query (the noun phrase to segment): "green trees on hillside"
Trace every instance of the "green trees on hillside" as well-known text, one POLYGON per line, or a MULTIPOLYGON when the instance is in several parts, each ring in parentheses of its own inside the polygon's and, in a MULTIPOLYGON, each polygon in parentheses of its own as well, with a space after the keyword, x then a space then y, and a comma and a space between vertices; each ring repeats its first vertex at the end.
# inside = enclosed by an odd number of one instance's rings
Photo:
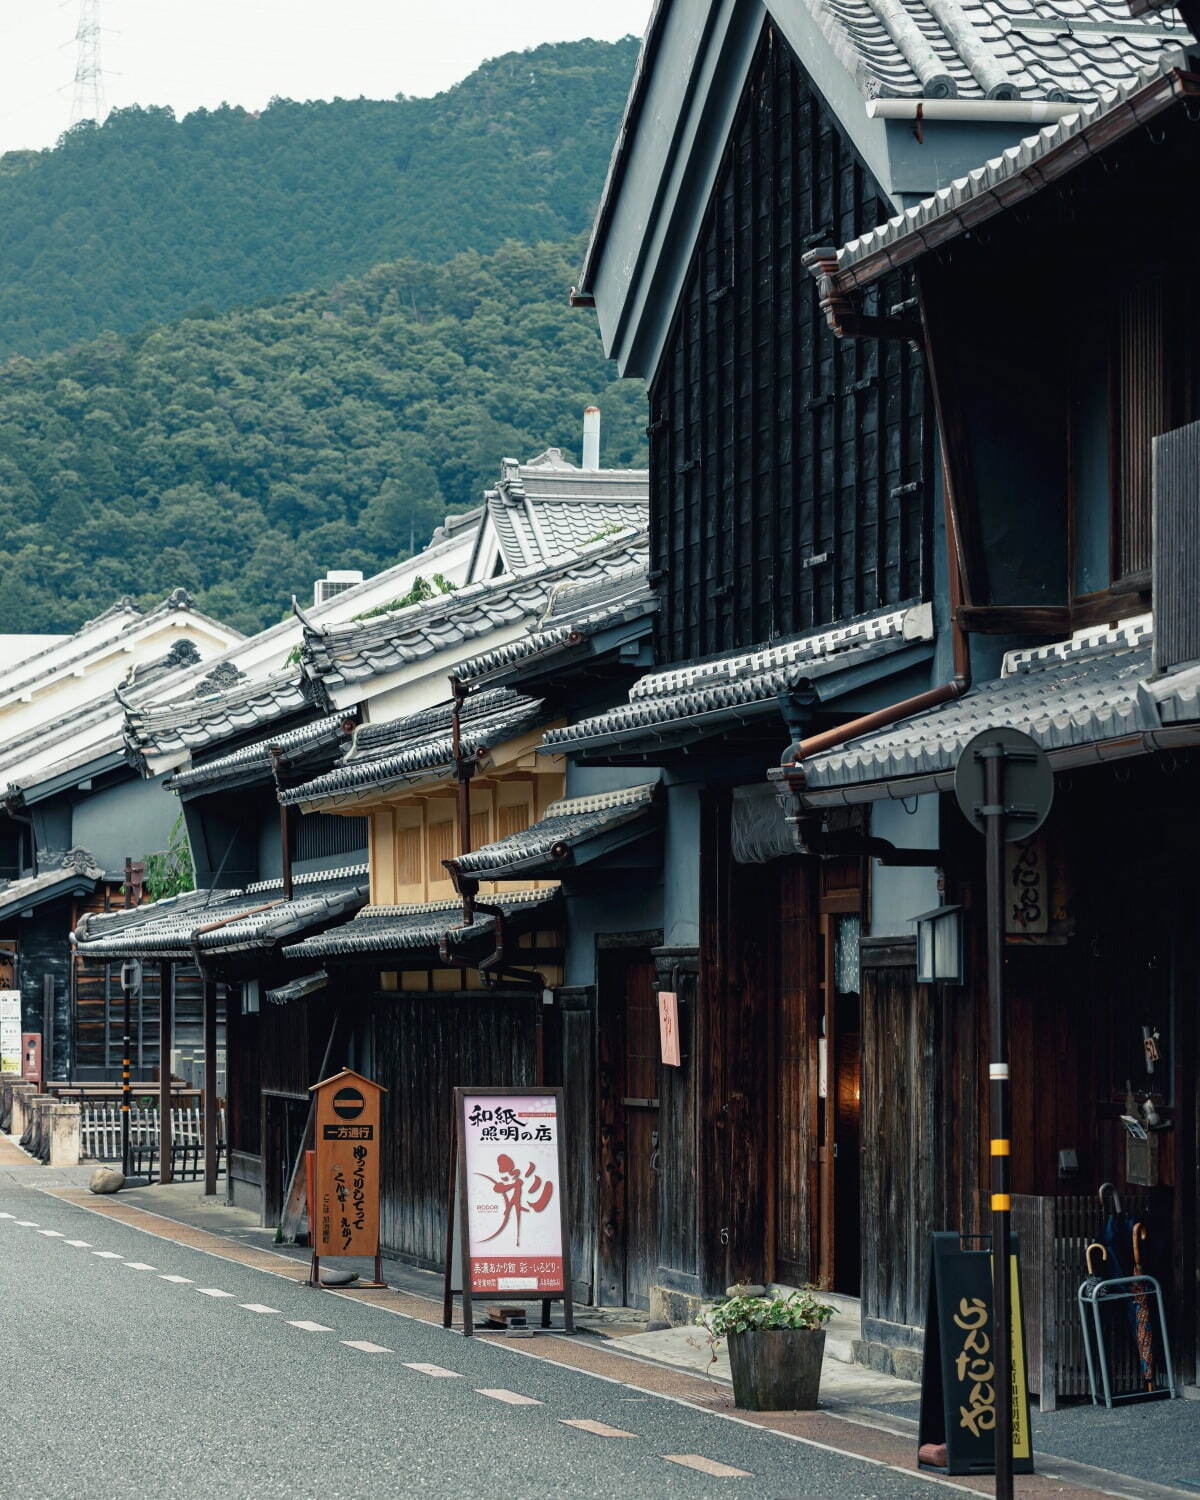
POLYGON ((528 457, 552 443, 577 456, 582 408, 594 399, 604 408, 604 463, 615 466, 645 462, 645 402, 641 384, 617 381, 601 350, 592 316, 565 304, 582 246, 580 239, 557 243, 509 242, 489 256, 471 250, 430 264, 409 258, 378 266, 360 278, 239 312, 200 315, 130 335, 110 332, 63 352, 0 367, 0 631, 70 630, 126 592, 151 602, 176 585, 187 586, 209 612, 249 632, 279 618, 292 592, 310 597, 311 581, 331 566, 379 570, 422 544, 446 511, 476 504, 503 456, 528 457))
POLYGON ((588 41, 551 45, 489 61, 460 84, 433 99, 277 101, 260 114, 229 106, 176 120, 168 109, 127 109, 114 113, 102 127, 79 125, 51 152, 11 152, 0 161, 0 357, 54 350, 109 329, 128 331, 179 317, 277 299, 313 287, 324 287, 401 256, 437 261, 468 249, 490 252, 507 239, 563 240, 584 230, 595 207, 634 63, 636 45, 629 39, 615 44, 588 41))

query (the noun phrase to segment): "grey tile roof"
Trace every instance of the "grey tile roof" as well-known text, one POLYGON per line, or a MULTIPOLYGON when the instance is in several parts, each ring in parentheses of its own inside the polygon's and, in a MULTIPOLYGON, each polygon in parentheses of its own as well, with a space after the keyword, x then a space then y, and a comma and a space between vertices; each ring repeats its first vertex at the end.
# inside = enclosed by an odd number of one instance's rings
POLYGON ((627 704, 544 735, 544 749, 571 752, 601 745, 625 744, 682 733, 715 732, 728 722, 778 711, 778 695, 814 678, 836 672, 933 636, 930 607, 919 605, 879 612, 842 625, 747 652, 730 653, 710 660, 649 673, 632 686, 627 704))
POLYGON ((1200 741, 1200 666, 1186 667, 1156 678, 1152 674, 1150 626, 1138 621, 1116 630, 1089 632, 1074 641, 1009 654, 1002 677, 973 687, 964 697, 802 762, 805 790, 816 793, 893 782, 908 790, 948 783, 961 750, 975 734, 986 728, 1005 726, 1021 729, 1038 742, 1058 765, 1082 764, 1100 758, 1095 749, 1100 743, 1126 740, 1130 754, 1172 740, 1162 732, 1190 725, 1200 741))
POLYGON ((11 918, 69 894, 92 892, 105 873, 87 850, 75 847, 58 855, 47 853, 40 856, 38 874, 7 881, 0 881, 0 919, 11 918))
POLYGON ((166 780, 165 786, 179 792, 242 784, 252 781, 273 779, 273 750, 281 751, 280 764, 294 773, 297 766, 331 758, 349 745, 354 716, 348 713, 337 713, 308 724, 254 742, 227 754, 175 773, 166 780))
POLYGON ((1190 88, 1171 71, 1180 60, 1171 53, 1131 77, 1119 81, 1075 112, 1029 136, 971 172, 840 248, 834 278, 839 292, 849 292, 968 231, 1073 170, 1095 150, 1141 124, 1190 88))
MULTIPOLYGON (((462 900, 455 899, 421 904, 364 907, 353 920, 285 948, 285 956, 299 960, 336 957, 369 959, 381 955, 435 955, 445 934, 462 926, 462 900)), ((560 899, 557 890, 539 889, 506 893, 492 902, 527 931, 530 925, 552 920, 558 915, 560 899)), ((475 924, 456 939, 455 951, 489 937, 494 926, 492 917, 478 912, 475 924)))
POLYGON ((190 959, 194 938, 202 954, 223 955, 245 950, 269 948, 320 925, 346 917, 364 905, 368 896, 367 868, 362 864, 296 877, 292 901, 282 900, 282 881, 264 881, 236 891, 200 890, 119 912, 86 914, 79 922, 74 936, 78 950, 84 956, 104 959, 139 955, 166 959, 190 959))
POLYGON ((491 679, 534 661, 543 662, 585 649, 593 638, 618 626, 648 620, 656 605, 645 564, 639 561, 605 578, 568 581, 558 586, 538 624, 529 634, 471 658, 457 667, 453 673, 460 683, 469 684, 491 679))
MULTIPOLYGON (((375 793, 391 785, 429 779, 431 775, 443 776, 454 770, 451 718, 453 706, 450 702, 408 717, 359 729, 343 762, 300 786, 284 789, 279 799, 285 804, 311 804, 375 793)), ((518 734, 537 726, 542 718, 542 702, 501 688, 466 698, 461 721, 461 749, 481 762, 489 751, 518 734)))
POLYGON ((198 697, 187 697, 154 706, 142 707, 126 700, 125 742, 136 762, 149 753, 165 753, 181 750, 196 751, 204 746, 310 708, 319 697, 311 681, 298 671, 289 671, 198 697))
POLYGON ((328 983, 328 972, 323 968, 265 991, 265 998, 271 1003, 284 1004, 310 996, 325 989, 328 983))
POLYGON ((609 577, 646 555, 646 532, 636 532, 594 544, 567 558, 468 585, 456 592, 361 621, 321 628, 306 621, 302 656, 307 674, 330 685, 358 683, 448 650, 460 648, 498 628, 537 618, 545 610, 555 586, 570 576, 582 579, 609 577))
POLYGON ((1132 19, 1124 0, 976 0, 802 0, 808 11, 865 95, 927 98, 1076 100, 1094 98, 1098 92, 1124 83, 1143 68, 1154 65, 1168 46, 1176 53, 1188 30, 1176 17, 1160 16, 1141 22, 1132 19))
POLYGON ((599 794, 560 799, 549 806, 542 818, 528 828, 451 861, 456 871, 479 881, 556 877, 564 870, 583 861, 587 844, 601 839, 606 849, 614 846, 614 835, 623 842, 644 835, 661 817, 657 782, 599 794))
POLYGON ((575 553, 588 544, 627 527, 642 528, 648 524, 649 486, 647 470, 583 470, 568 462, 558 448, 551 448, 527 463, 504 459, 500 481, 485 497, 486 512, 498 539, 506 571, 512 572, 575 553))

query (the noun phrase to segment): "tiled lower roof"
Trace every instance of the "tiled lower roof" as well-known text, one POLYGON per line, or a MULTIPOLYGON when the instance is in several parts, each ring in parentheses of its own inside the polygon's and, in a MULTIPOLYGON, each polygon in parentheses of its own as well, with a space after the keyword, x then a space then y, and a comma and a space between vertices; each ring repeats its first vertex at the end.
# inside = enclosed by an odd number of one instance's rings
POLYGON ((295 1000, 306 998, 325 989, 328 983, 328 975, 326 970, 322 968, 267 990, 264 997, 273 1004, 286 1004, 295 1000))
MULTIPOLYGON (((364 727, 355 738, 349 756, 339 764, 304 784, 281 791, 280 802, 307 806, 375 794, 391 785, 420 781, 455 771, 451 722, 452 703, 403 719, 364 727)), ((465 699, 461 725, 461 750, 481 762, 491 750, 542 721, 542 702, 502 689, 465 699)))
POLYGON ((126 704, 125 742, 135 758, 181 750, 194 750, 309 708, 316 698, 313 684, 296 670, 247 683, 201 697, 189 697, 150 707, 126 704))
POLYGON ((191 959, 194 941, 200 952, 215 955, 272 947, 317 926, 348 916, 365 904, 369 890, 362 865, 296 879, 292 900, 282 900, 282 882, 266 881, 235 891, 196 891, 119 912, 86 914, 74 932, 78 951, 86 957, 111 958, 142 956, 166 959, 191 959))
MULTIPOLYGON (((419 904, 364 907, 351 921, 286 947, 285 956, 296 959, 331 958, 367 958, 395 954, 400 956, 435 955, 445 934, 462 926, 462 899, 419 904)), ((491 902, 527 929, 530 924, 554 917, 560 897, 555 889, 540 889, 507 893, 491 902)), ((454 951, 459 951, 468 940, 488 938, 494 927, 492 916, 477 912, 475 925, 457 936, 454 951)))
POLYGON ((1095 632, 1058 646, 1013 653, 1006 660, 1006 675, 973 688, 963 697, 802 762, 805 791, 817 794, 895 784, 898 795, 948 784, 962 749, 973 736, 987 727, 1014 727, 1030 735, 1059 767, 1091 763, 1107 757, 1097 747, 1107 744, 1134 754, 1193 734, 1200 743, 1200 666, 1185 667, 1155 678, 1152 672, 1152 650, 1144 627, 1136 626, 1112 632, 1095 632))
POLYGON ((300 727, 256 741, 227 754, 178 772, 166 779, 165 786, 180 792, 226 784, 234 784, 261 776, 269 778, 272 770, 274 748, 282 751, 281 764, 286 765, 328 752, 325 763, 332 758, 332 752, 349 745, 349 731, 344 725, 353 726, 353 715, 338 713, 300 727))
POLYGON ((632 687, 627 704, 544 735, 544 748, 569 752, 657 737, 674 731, 718 730, 722 724, 759 714, 778 712, 778 696, 806 681, 841 670, 917 642, 931 640, 933 632, 931 612, 928 605, 914 605, 875 613, 839 626, 747 652, 730 653, 714 659, 646 674, 632 687))
POLYGON ((87 893, 93 890, 105 874, 88 850, 76 847, 59 854, 42 854, 37 874, 7 881, 0 881, 0 919, 11 918, 73 893, 87 893))
POLYGON ((607 847, 610 835, 624 834, 627 838, 640 837, 660 815, 657 782, 630 788, 558 800, 547 808, 544 817, 526 829, 452 860, 453 867, 461 874, 477 880, 553 877, 580 861, 582 847, 602 836, 607 847))
POLYGON ((496 678, 524 665, 543 664, 577 651, 586 651, 593 638, 624 625, 648 620, 655 606, 646 567, 640 562, 606 579, 568 582, 558 589, 540 623, 530 634, 473 657, 456 668, 454 675, 462 685, 496 678))
POLYGON ((467 585, 458 591, 375 617, 322 629, 306 622, 302 655, 307 674, 332 686, 358 683, 450 650, 459 650, 495 630, 540 618, 556 586, 569 576, 582 579, 608 577, 643 558, 647 549, 647 533, 626 531, 623 535, 584 547, 575 555, 467 585))

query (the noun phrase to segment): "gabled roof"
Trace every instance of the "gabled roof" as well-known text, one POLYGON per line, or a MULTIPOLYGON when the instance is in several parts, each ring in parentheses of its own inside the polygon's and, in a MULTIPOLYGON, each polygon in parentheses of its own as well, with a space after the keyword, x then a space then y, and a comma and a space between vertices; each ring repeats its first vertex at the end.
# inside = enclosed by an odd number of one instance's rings
POLYGON ((307 674, 330 690, 366 681, 463 646, 496 630, 536 618, 545 610, 555 586, 568 578, 593 579, 612 576, 646 555, 647 533, 627 531, 623 535, 587 546, 576 555, 469 585, 460 590, 369 619, 323 628, 306 619, 301 661, 307 674))
POLYGON ((650 376, 656 367, 763 26, 773 22, 835 114, 882 190, 896 206, 940 188, 1003 146, 1016 142, 1034 120, 1049 120, 1108 89, 1125 85, 1166 53, 1179 65, 1189 33, 1174 16, 1134 20, 1119 0, 864 0, 657 0, 648 26, 579 281, 576 299, 596 305, 606 350, 624 374, 650 376), (917 101, 924 105, 920 145, 913 139, 911 124, 917 101), (889 117, 888 105, 909 100, 908 119, 889 117))
MULTIPOLYGON (((732 724, 780 714, 779 695, 933 640, 932 614, 929 605, 912 605, 863 616, 850 622, 753 650, 730 653, 695 663, 649 673, 633 684, 627 704, 545 734, 542 749, 570 754, 600 750, 640 752, 650 747, 689 743, 723 731, 732 724)), ((837 690, 836 680, 831 686, 831 697, 837 690)))
POLYGON ((171 775, 164 785, 180 793, 208 791, 272 779, 277 751, 280 768, 287 769, 294 775, 299 767, 326 763, 349 746, 354 723, 354 714, 338 713, 261 740, 171 775))
POLYGON ((800 763, 805 801, 858 801, 938 789, 951 784, 958 755, 973 735, 988 727, 1012 727, 1025 731, 1046 750, 1053 767, 1066 768, 1176 745, 1200 744, 1200 664, 1184 667, 1155 678, 1152 672, 1152 622, 1146 616, 1112 629, 1090 630, 1056 645, 1008 653, 1001 678, 978 685, 961 698, 800 763))
POLYGON ((0 920, 15 917, 50 902, 71 895, 90 894, 104 877, 104 871, 87 850, 75 847, 57 856, 47 854, 42 856, 37 874, 15 880, 0 882, 0 920))
POLYGON ((486 524, 480 531, 472 570, 477 578, 490 527, 498 543, 504 573, 554 561, 628 527, 640 529, 648 524, 649 480, 648 470, 584 470, 567 461, 559 448, 551 448, 526 463, 504 458, 499 482, 485 497, 486 524))
MULTIPOLYGON (((451 934, 451 967, 459 967, 486 952, 493 941, 494 918, 478 911, 473 926, 463 929, 461 898, 435 902, 405 905, 364 907, 353 920, 286 947, 284 956, 298 960, 330 959, 377 961, 380 956, 392 954, 413 966, 440 966, 439 948, 446 935, 451 934)), ((561 898, 556 890, 537 889, 505 893, 489 903, 499 906, 515 932, 532 930, 556 920, 560 915, 561 898)))
POLYGON ((87 957, 108 959, 139 955, 165 959, 190 959, 195 949, 214 956, 273 947, 321 926, 347 917, 363 905, 368 896, 367 869, 362 864, 295 877, 293 900, 282 900, 282 881, 260 882, 241 890, 202 890, 117 912, 85 914, 73 935, 78 952, 87 957))
POLYGON ((606 577, 565 581, 555 589, 546 610, 530 633, 471 658, 454 669, 455 680, 464 685, 513 678, 536 667, 538 671, 549 670, 576 656, 589 656, 599 645, 598 638, 619 630, 622 640, 639 638, 647 629, 656 604, 645 563, 640 559, 606 577), (626 631, 620 631, 620 626, 642 627, 626 631))
POLYGON ((560 877, 564 872, 644 836, 662 820, 657 782, 625 789, 561 799, 549 805, 543 817, 524 830, 446 862, 459 875, 476 882, 560 877))
POLYGON ((223 691, 208 691, 200 695, 174 699, 156 706, 126 702, 125 742, 133 759, 155 771, 154 759, 189 753, 235 734, 244 733, 312 707, 318 696, 311 681, 295 669, 258 680, 241 682, 223 691))
MULTIPOLYGON (((281 791, 280 802, 307 807, 357 800, 399 784, 410 784, 453 774, 455 766, 451 728, 453 704, 449 702, 401 719, 363 727, 356 733, 343 762, 304 784, 281 791)), ((481 766, 495 747, 537 726, 543 719, 542 702, 500 688, 465 699, 461 716, 461 751, 481 766)))

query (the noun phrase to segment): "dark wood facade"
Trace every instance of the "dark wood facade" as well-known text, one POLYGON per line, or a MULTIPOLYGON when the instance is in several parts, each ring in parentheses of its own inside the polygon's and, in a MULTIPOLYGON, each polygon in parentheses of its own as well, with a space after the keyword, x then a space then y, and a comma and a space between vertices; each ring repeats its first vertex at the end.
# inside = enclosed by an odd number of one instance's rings
MULTIPOLYGON (((774 27, 767 25, 743 96, 650 398, 652 564, 661 601, 656 655, 667 663, 810 630, 888 604, 923 596, 928 579, 929 458, 922 357, 901 341, 837 340, 826 324, 802 255, 816 246, 842 243, 885 220, 892 212, 831 111, 774 27)), ((874 295, 885 313, 911 297, 906 278, 897 274, 874 295)))

